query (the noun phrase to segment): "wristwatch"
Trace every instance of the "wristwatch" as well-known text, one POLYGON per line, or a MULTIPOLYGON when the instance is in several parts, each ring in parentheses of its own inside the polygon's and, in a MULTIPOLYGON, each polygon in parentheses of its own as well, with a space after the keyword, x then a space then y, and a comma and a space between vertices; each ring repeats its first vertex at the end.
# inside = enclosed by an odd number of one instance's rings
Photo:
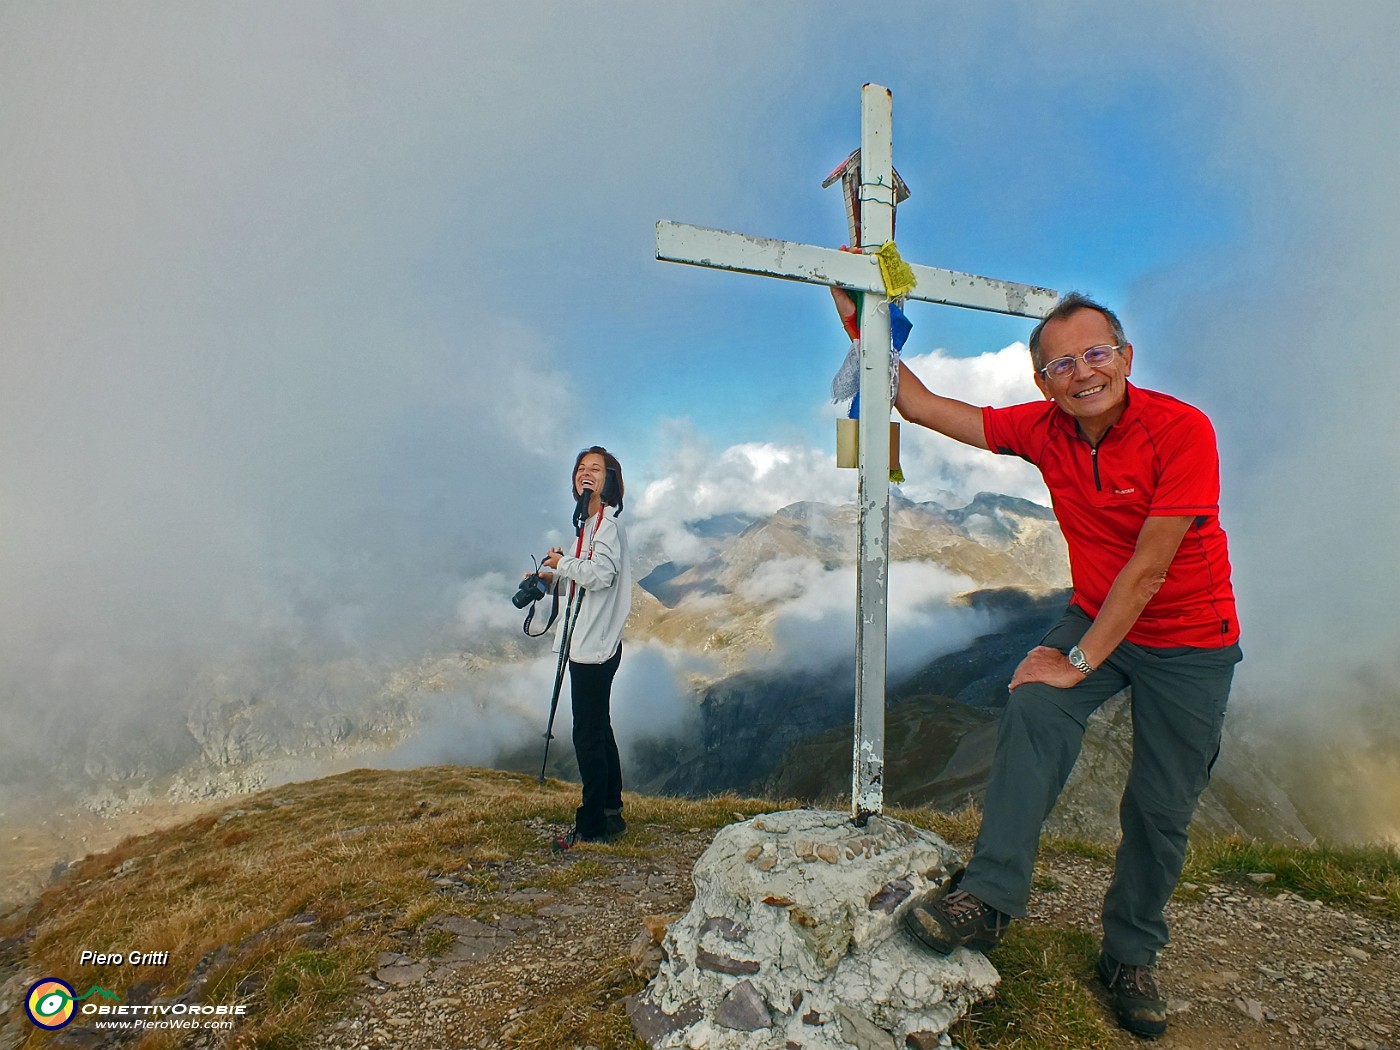
POLYGON ((1069 651, 1067 655, 1068 661, 1079 671, 1086 677, 1090 675, 1094 672, 1095 668, 1087 659, 1085 655, 1078 645, 1074 645, 1069 651))

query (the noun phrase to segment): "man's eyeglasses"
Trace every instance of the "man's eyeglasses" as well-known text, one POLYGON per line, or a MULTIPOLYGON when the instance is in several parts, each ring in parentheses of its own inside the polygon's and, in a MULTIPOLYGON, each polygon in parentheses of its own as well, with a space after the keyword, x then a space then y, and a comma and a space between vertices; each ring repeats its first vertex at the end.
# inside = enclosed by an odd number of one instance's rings
POLYGON ((1073 374, 1077 360, 1082 359, 1088 367, 1095 368, 1108 364, 1113 358, 1114 354, 1121 350, 1121 345, 1112 345, 1104 344, 1091 347, 1078 356, 1065 356, 1054 359, 1038 371, 1048 378, 1064 379, 1073 374))

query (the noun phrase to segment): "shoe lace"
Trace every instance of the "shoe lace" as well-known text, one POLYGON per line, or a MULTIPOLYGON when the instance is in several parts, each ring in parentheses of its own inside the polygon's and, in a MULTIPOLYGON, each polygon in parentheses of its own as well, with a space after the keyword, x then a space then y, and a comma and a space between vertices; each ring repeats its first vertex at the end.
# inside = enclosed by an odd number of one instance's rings
POLYGON ((948 916, 954 921, 959 923, 975 919, 992 909, 987 905, 967 891, 955 890, 947 895, 944 902, 944 908, 948 916))
POLYGON ((1120 964, 1117 977, 1117 983, 1124 992, 1134 998, 1157 998, 1157 990, 1153 974, 1153 968, 1149 966, 1139 966, 1120 964))

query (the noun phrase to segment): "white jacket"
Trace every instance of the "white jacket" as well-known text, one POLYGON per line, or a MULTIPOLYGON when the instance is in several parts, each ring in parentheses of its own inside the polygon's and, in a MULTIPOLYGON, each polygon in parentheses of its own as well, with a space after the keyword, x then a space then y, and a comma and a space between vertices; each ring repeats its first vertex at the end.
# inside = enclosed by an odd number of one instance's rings
MULTIPOLYGON (((607 507, 601 517, 592 514, 585 525, 581 555, 575 558, 571 552, 576 543, 569 544, 554 573, 555 587, 562 603, 568 600, 567 580, 585 589, 573 630, 569 658, 577 663, 598 664, 606 662, 617 652, 632 600, 632 573, 627 539, 617 508, 607 507)), ((562 643, 564 620, 562 611, 556 625, 553 651, 557 653, 562 643)))

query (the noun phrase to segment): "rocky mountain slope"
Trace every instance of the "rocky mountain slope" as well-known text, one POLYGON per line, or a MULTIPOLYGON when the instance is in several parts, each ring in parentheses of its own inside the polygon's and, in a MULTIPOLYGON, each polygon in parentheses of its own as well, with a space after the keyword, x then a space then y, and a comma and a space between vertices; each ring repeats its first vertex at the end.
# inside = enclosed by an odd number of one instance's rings
MULTIPOLYGON (((107 808, 159 798, 192 799, 246 791, 301 771, 372 757, 412 735, 439 698, 468 688, 481 674, 539 654, 539 645, 524 646, 505 593, 499 595, 502 615, 475 621, 467 638, 445 628, 416 654, 345 653, 331 659, 285 647, 253 654, 245 662, 199 667, 180 686, 153 687, 146 710, 103 710, 79 724, 57 718, 32 733, 0 770, 0 795, 18 798, 56 793, 107 808)), ((834 566, 851 563, 854 551, 854 508, 800 502, 756 523, 728 518, 694 526, 713 553, 695 566, 665 565, 649 573, 655 593, 636 586, 627 637, 656 640, 711 657, 720 668, 736 668, 754 648, 766 648, 778 601, 745 591, 744 583, 776 557, 834 566)), ((966 508, 948 511, 933 504, 894 503, 892 550, 895 559, 927 561, 968 577, 977 586, 1041 586, 1064 577, 1063 545, 1046 508, 1007 497, 983 495, 966 508)))
MULTIPOLYGON (((255 664, 202 668, 183 693, 162 698, 145 717, 48 728, 32 738, 56 745, 0 770, 0 794, 11 817, 60 797, 106 815, 148 803, 208 801, 276 783, 382 762, 388 752, 427 731, 438 712, 460 708, 480 682, 539 656, 540 645, 525 647, 503 589, 502 615, 479 618, 467 639, 445 632, 410 659, 348 655, 330 662, 277 651, 255 664)), ((639 552, 639 576, 627 637, 702 656, 708 661, 676 671, 678 690, 692 692, 698 732, 655 742, 629 764, 630 783, 646 791, 697 794, 742 788, 780 797, 831 800, 848 789, 853 670, 846 654, 814 642, 811 651, 788 652, 780 668, 763 659, 775 647, 775 632, 803 603, 799 591, 772 587, 774 576, 848 572, 855 548, 855 509, 804 501, 756 522, 728 518, 694 526, 708 553, 693 564, 655 563, 656 551, 639 552)), ((1014 498, 983 493, 963 508, 892 501, 891 552, 895 562, 929 567, 969 587, 947 601, 947 616, 978 626, 967 644, 926 639, 937 654, 912 664, 890 687, 887 738, 890 801, 955 806, 978 794, 994 741, 996 715, 1011 670, 1064 604, 1067 570, 1063 542, 1048 509, 1014 498)), ((1278 784, 1281 772, 1250 752, 1250 740, 1229 740, 1201 816, 1213 827, 1290 840, 1307 839, 1319 829, 1278 784)), ((1112 706, 1095 725, 1057 820, 1081 834, 1112 837, 1117 788, 1127 761, 1126 715, 1112 706)), ((537 771, 537 745, 527 755, 501 751, 494 762, 503 768, 537 771)), ((569 774, 568 747, 560 747, 556 772, 569 774)))
MULTIPOLYGON (((840 807, 850 788, 854 670, 846 666, 805 673, 741 673, 711 685, 702 695, 699 735, 656 750, 634 775, 642 791, 698 795, 730 789, 771 797, 789 798, 840 807)), ((1010 672, 1064 606, 1065 591, 1036 596, 1010 589, 975 593, 968 602, 995 613, 999 628, 957 651, 934 660, 889 690, 885 732, 887 764, 885 795, 888 804, 952 809, 981 798, 994 750, 999 707, 1004 706, 1010 672)), ((1227 729, 1222 755, 1197 815, 1197 825, 1214 834, 1238 834, 1281 842, 1310 842, 1317 836, 1264 760, 1227 729)), ((1117 805, 1131 760, 1131 712, 1126 693, 1107 704, 1090 721, 1081 756, 1049 824, 1053 830, 1091 840, 1112 842, 1118 837, 1117 805)))
MULTIPOLYGON (((853 504, 835 507, 814 502, 796 503, 715 542, 711 555, 691 566, 661 563, 640 581, 648 596, 633 604, 636 633, 717 656, 725 667, 735 669, 751 649, 766 645, 777 604, 770 595, 756 594, 753 581, 774 564, 813 565, 828 570, 854 565, 856 553, 856 510, 853 504)), ((1016 587, 1035 592, 1068 585, 1067 553, 1050 510, 1018 498, 982 493, 967 507, 949 510, 933 503, 918 504, 891 498, 890 560, 931 564, 968 581, 969 589, 1016 587)))

